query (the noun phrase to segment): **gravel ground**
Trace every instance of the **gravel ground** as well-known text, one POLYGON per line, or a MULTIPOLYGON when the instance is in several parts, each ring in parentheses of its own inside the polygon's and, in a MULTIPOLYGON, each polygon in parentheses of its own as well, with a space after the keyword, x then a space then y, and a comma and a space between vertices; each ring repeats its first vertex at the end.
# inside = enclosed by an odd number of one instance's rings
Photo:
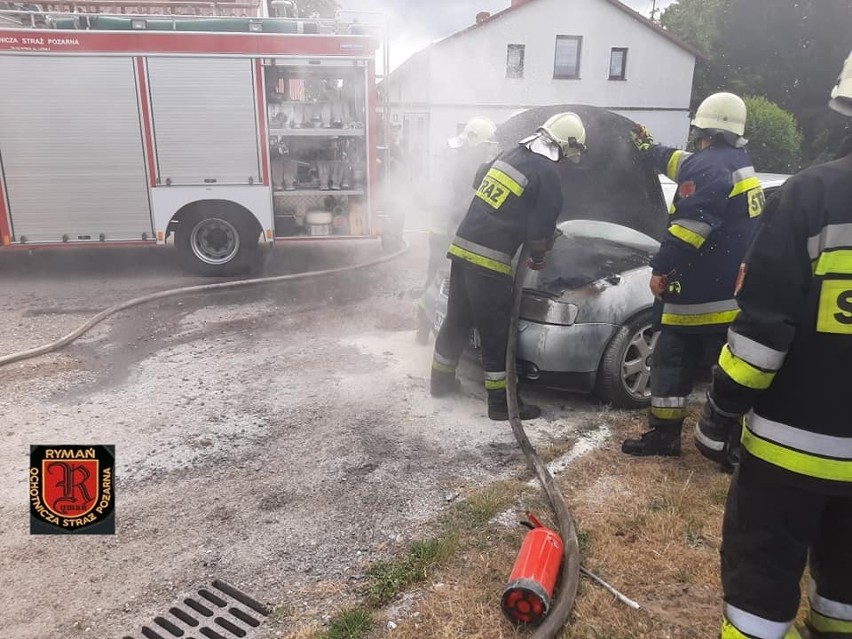
MULTIPOLYGON (((0 627, 9 639, 140 637, 139 629, 189 593, 220 577, 269 604, 289 607, 297 618, 320 614, 324 607, 345 599, 367 563, 406 546, 446 504, 446 498, 516 472, 522 460, 508 425, 487 421, 480 373, 470 364, 463 366, 463 395, 439 402, 427 395, 431 347, 414 344, 414 293, 424 277, 425 236, 411 232, 412 249, 403 257, 379 267, 292 284, 160 302, 115 316, 61 352, 0 368, 0 479, 8 494, 0 504, 0 627), (31 443, 112 444, 116 445, 116 536, 29 536, 26 477, 31 443)), ((98 311, 118 301, 162 289, 210 282, 180 275, 170 251, 71 252, 0 255, 0 355, 33 347, 61 336, 98 311)), ((377 245, 278 247, 266 264, 267 275, 332 267, 376 257, 377 245)), ((545 418, 528 424, 531 437, 539 443, 567 437, 598 405, 585 398, 532 394, 545 408, 545 418)), ((286 636, 286 625, 270 624, 252 637, 286 636)))

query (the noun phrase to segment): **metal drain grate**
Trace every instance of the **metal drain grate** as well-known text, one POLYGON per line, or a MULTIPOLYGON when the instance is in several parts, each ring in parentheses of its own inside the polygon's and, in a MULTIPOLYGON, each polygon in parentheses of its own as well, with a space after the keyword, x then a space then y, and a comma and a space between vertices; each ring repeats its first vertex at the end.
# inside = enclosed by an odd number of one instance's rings
MULTIPOLYGON (((267 607, 229 584, 217 579, 213 581, 209 588, 201 588, 194 594, 183 599, 181 603, 169 609, 167 614, 155 617, 152 624, 141 627, 140 635, 145 639, 242 639, 250 636, 261 624, 270 613, 267 607)), ((127 635, 122 639, 139 639, 138 635, 127 635)))

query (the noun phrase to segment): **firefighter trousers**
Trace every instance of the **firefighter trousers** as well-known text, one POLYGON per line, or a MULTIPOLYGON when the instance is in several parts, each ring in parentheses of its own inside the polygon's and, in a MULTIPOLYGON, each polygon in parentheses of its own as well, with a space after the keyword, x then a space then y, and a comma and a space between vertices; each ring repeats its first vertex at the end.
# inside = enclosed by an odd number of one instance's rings
POLYGON ((480 337, 482 362, 485 373, 485 387, 489 390, 506 389, 506 352, 512 305, 513 281, 507 277, 491 276, 475 266, 452 261, 447 312, 436 340, 432 372, 454 375, 459 360, 469 340, 471 328, 476 328, 480 337))
POLYGON ((720 351, 726 340, 726 332, 698 333, 689 333, 662 327, 654 349, 650 381, 652 397, 649 421, 650 428, 680 428, 687 413, 687 401, 699 372, 710 369, 717 359, 720 351))
POLYGON ((724 518, 721 558, 721 574, 726 605, 722 639, 781 639, 796 616, 800 602, 800 582, 805 566, 809 562, 811 579, 809 591, 810 609, 808 624, 817 637, 852 637, 852 496, 833 496, 791 486, 769 477, 754 458, 745 454, 732 480, 724 518))

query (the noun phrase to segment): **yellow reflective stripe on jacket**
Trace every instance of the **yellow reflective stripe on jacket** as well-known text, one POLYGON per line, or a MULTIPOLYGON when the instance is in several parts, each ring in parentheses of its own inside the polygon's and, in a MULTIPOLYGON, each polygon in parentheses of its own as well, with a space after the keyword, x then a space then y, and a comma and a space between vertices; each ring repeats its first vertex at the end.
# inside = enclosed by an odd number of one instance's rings
MULTIPOLYGON (((791 426, 780 422, 773 421, 753 412, 748 419, 748 427, 756 436, 789 449, 817 457, 852 461, 852 437, 829 435, 791 426)), ((829 616, 842 617, 842 615, 832 614, 829 616)))
POLYGON ((686 155, 685 151, 675 150, 670 157, 667 165, 666 174, 672 181, 677 181, 677 179, 682 161, 686 155))
POLYGON ((669 226, 668 230, 670 234, 698 249, 702 247, 706 239, 699 234, 681 225, 673 223, 669 226))
POLYGON ((816 260, 821 254, 828 249, 834 249, 852 247, 852 223, 844 224, 831 224, 824 226, 820 233, 809 238, 808 243, 808 251, 812 260, 816 260))
POLYGON ((478 266, 504 274, 508 275, 512 275, 512 266, 487 257, 482 256, 454 244, 452 244, 448 252, 453 255, 478 266))
POLYGON ((686 315, 682 315, 670 313, 664 313, 661 320, 663 324, 682 327, 727 324, 732 323, 738 314, 739 310, 733 310, 723 312, 702 314, 686 315))
POLYGON ((809 620, 814 629, 822 633, 829 633, 848 634, 852 637, 852 621, 837 619, 821 614, 811 609, 809 620))
POLYGON ((515 195, 521 197, 524 192, 524 186, 519 183, 502 170, 493 167, 489 169, 486 175, 499 183, 515 195))
POLYGON ((852 249, 824 252, 819 256, 814 265, 814 275, 839 274, 852 274, 852 249))
POLYGON ((742 434, 742 445, 752 455, 776 466, 798 474, 814 478, 835 481, 852 482, 852 461, 829 459, 790 449, 758 436, 746 427, 742 434))
POLYGON ((776 374, 775 370, 771 372, 764 371, 735 356, 731 351, 729 345, 726 344, 721 351, 719 358, 718 363, 722 370, 732 379, 739 384, 748 388, 762 390, 768 388, 771 384, 776 374))
POLYGON ((786 357, 787 351, 779 351, 738 333, 733 328, 728 330, 728 346, 734 356, 756 367, 767 371, 780 369, 786 357))
POLYGON ((728 197, 732 198, 756 188, 762 188, 762 185, 759 179, 755 176, 741 180, 735 183, 728 197))
POLYGON ((662 316, 662 324, 685 327, 710 325, 729 324, 734 320, 739 311, 736 300, 732 299, 714 302, 695 304, 685 304, 665 303, 662 316))
POLYGON ((492 164, 492 168, 496 169, 507 175, 523 188, 526 188, 529 182, 528 178, 519 170, 507 162, 498 159, 492 164))

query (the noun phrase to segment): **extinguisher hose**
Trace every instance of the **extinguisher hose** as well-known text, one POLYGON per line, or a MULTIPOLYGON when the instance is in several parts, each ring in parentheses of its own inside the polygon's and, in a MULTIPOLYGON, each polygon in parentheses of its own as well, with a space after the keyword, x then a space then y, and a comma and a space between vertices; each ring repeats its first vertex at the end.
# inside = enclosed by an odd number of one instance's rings
POLYGON ((408 251, 409 245, 404 239, 402 248, 390 254, 365 262, 350 266, 286 275, 247 279, 171 289, 139 297, 116 304, 100 312, 63 337, 55 341, 41 346, 0 357, 0 367, 13 363, 37 357, 60 349, 73 342, 110 316, 139 305, 169 298, 253 287, 256 286, 283 283, 352 271, 377 265, 395 259, 408 251))
POLYGON ((522 278, 530 251, 525 245, 521 253, 516 273, 506 361, 507 371, 507 392, 509 420, 515 437, 531 469, 535 472, 547 495, 555 514, 558 529, 564 543, 564 555, 561 586, 557 597, 548 615, 532 635, 532 639, 552 639, 559 634, 568 621, 576 597, 580 572, 580 556, 576 528, 563 496, 546 465, 542 462, 527 436, 520 418, 517 387, 517 371, 516 356, 520 309, 523 291, 522 278))

